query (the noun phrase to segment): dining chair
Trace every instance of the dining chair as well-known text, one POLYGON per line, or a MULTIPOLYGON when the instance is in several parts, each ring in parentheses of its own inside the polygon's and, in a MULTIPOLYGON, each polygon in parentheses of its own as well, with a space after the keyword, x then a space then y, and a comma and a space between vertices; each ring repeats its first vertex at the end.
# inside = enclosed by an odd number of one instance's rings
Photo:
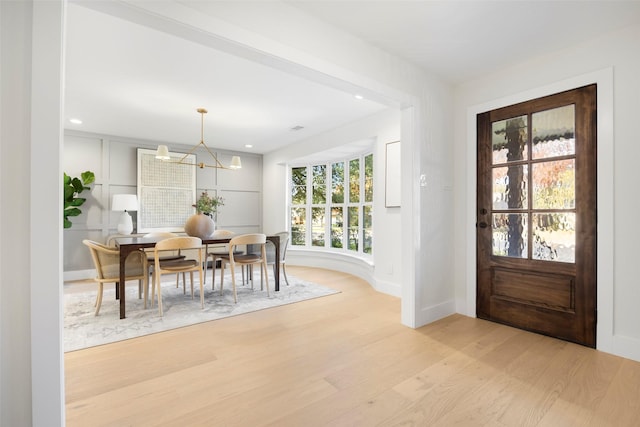
POLYGON ((235 265, 246 266, 251 266, 259 264, 261 267, 261 286, 263 279, 266 285, 267 296, 269 296, 268 276, 266 258, 266 234, 244 234, 231 239, 229 243, 229 251, 227 255, 221 257, 221 279, 220 294, 223 295, 224 273, 225 265, 229 264, 231 268, 231 273, 233 288, 234 300, 237 304, 237 296, 235 274, 235 265), (235 247, 243 245, 260 245, 260 251, 255 253, 247 253, 239 255, 234 255, 235 247))
MULTIPOLYGON (((286 252, 289 240, 289 231, 283 231, 273 234, 279 238, 279 259, 280 269, 284 276, 287 286, 289 286, 288 278, 286 272, 285 259, 286 261, 286 252)), ((266 244, 267 264, 273 266, 274 277, 276 273, 275 252, 275 247, 272 241, 267 240, 266 244)), ((259 246, 247 245, 247 253, 259 253, 259 246)), ((249 272, 247 276, 251 277, 251 272, 249 272)))
MULTIPOLYGON (((286 253, 289 241, 289 231, 284 231, 274 234, 279 237, 279 264, 280 270, 283 274, 285 279, 286 285, 289 286, 288 278, 286 271, 286 253)), ((267 252, 267 265, 273 265, 274 277, 276 273, 275 262, 275 249, 274 244, 268 241, 266 246, 267 252)))
MULTIPOLYGON (((115 283, 117 287, 120 280, 119 264, 120 251, 116 248, 110 247, 91 240, 86 239, 81 242, 89 248, 93 260, 96 271, 96 276, 94 279, 98 284, 98 293, 95 304, 95 316, 99 314, 103 296, 103 289, 104 283, 115 283)), ((143 282, 144 289, 148 288, 148 273, 147 257, 141 252, 135 252, 128 256, 125 262, 126 280, 139 280, 139 290, 143 282)))
MULTIPOLYGON (((161 262, 165 262, 182 260, 187 257, 179 251, 167 252, 160 257, 161 262)), ((145 234, 143 237, 147 238, 164 239, 175 237, 179 235, 172 232, 160 231, 155 231, 145 234)), ((154 248, 146 248, 144 250, 147 254, 149 268, 151 273, 154 263, 154 248)), ((186 273, 182 273, 183 287, 183 292, 186 293, 186 273)), ((176 288, 179 287, 180 273, 176 273, 176 288)), ((146 307, 146 296, 145 298, 145 309, 146 307)))
POLYGON ((194 299, 193 272, 198 271, 199 275, 201 308, 204 308, 203 270, 202 241, 199 237, 181 236, 164 239, 157 242, 154 248, 154 261, 153 276, 154 285, 152 289, 151 306, 153 306, 154 297, 154 293, 157 293, 158 305, 160 316, 163 316, 161 278, 162 274, 190 272, 191 292, 191 297, 194 299), (181 251, 183 250, 194 250, 197 254, 197 259, 186 259, 166 261, 161 261, 162 253, 168 251, 181 251))
MULTIPOLYGON (((228 255, 228 244, 224 243, 225 244, 218 244, 206 245, 205 262, 205 271, 204 282, 206 285, 206 266, 210 256, 212 263, 212 289, 214 289, 215 283, 215 275, 217 262, 220 261, 221 257, 228 255)), ((211 237, 213 239, 222 239, 231 238, 236 235, 234 232, 227 230, 216 230, 211 237)), ((242 250, 236 249, 234 252, 235 257, 244 253, 242 250)), ((243 272, 243 281, 244 279, 244 270, 243 272)))

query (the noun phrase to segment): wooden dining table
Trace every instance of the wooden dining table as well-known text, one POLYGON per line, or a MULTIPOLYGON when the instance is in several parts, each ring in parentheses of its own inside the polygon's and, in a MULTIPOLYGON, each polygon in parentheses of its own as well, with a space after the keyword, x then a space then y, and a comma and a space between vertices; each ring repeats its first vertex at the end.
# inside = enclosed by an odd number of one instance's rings
MULTIPOLYGON (((116 288, 116 297, 119 298, 120 315, 120 319, 126 318, 126 306, 125 279, 126 275, 125 266, 125 261, 130 254, 136 251, 155 247, 156 243, 165 238, 157 237, 131 236, 133 237, 118 237, 114 239, 115 245, 119 250, 119 282, 116 288)), ((279 236, 275 235, 271 236, 267 235, 267 240, 273 243, 275 248, 274 260, 275 264, 275 291, 279 291, 280 263, 280 241, 279 236)), ((201 239, 206 251, 209 245, 230 243, 231 238, 211 238, 209 239, 201 239)))

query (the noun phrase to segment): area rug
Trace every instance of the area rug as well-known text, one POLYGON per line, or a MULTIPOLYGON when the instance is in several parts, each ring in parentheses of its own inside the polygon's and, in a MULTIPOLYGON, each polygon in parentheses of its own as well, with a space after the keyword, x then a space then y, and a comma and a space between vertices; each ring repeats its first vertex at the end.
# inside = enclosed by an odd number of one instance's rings
POLYGON ((97 289, 92 291, 64 294, 64 351, 67 352, 142 336, 203 322, 219 319, 338 293, 338 291, 294 277, 289 276, 289 287, 282 279, 279 293, 273 290, 273 277, 270 277, 270 296, 260 289, 259 278, 256 282, 253 290, 249 284, 241 285, 238 277, 237 285, 238 303, 234 303, 230 276, 225 278, 224 296, 219 293, 219 280, 217 276, 215 292, 211 290, 211 282, 208 276, 205 288, 205 308, 201 310, 197 275, 194 286, 195 299, 191 300, 189 280, 187 275, 187 295, 183 293, 182 283, 176 289, 175 276, 163 276, 162 295, 164 316, 160 317, 156 302, 153 308, 144 309, 143 299, 138 299, 137 286, 127 285, 126 296, 126 319, 119 319, 119 305, 112 285, 105 287, 103 302, 98 316, 94 315, 94 305, 97 289))

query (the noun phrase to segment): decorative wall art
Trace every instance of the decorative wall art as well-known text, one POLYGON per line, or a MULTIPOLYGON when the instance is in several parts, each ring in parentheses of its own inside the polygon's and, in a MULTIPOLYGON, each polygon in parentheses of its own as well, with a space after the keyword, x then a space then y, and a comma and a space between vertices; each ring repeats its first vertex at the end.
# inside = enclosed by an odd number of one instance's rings
MULTIPOLYGON (((182 231, 186 221, 195 211, 192 205, 196 202, 196 167, 175 163, 186 155, 182 153, 169 153, 170 161, 164 161, 156 159, 156 150, 143 149, 139 148, 137 157, 139 210, 138 215, 138 233, 144 233, 155 231, 182 231)), ((189 163, 195 163, 197 157, 192 154, 185 158, 189 163)))

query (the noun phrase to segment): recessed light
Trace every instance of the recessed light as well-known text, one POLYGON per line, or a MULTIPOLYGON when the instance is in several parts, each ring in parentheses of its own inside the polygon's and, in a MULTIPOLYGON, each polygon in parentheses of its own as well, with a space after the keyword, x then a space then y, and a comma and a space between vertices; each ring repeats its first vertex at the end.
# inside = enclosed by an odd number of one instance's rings
POLYGON ((359 100, 360 100, 364 99, 364 96, 360 94, 355 94, 354 97, 355 98, 359 100))
POLYGON ((73 124, 78 124, 78 125, 83 123, 82 120, 76 118, 72 118, 68 120, 70 121, 69 122, 73 124))
POLYGON ((253 148, 253 145, 251 144, 245 144, 245 148, 253 148))

